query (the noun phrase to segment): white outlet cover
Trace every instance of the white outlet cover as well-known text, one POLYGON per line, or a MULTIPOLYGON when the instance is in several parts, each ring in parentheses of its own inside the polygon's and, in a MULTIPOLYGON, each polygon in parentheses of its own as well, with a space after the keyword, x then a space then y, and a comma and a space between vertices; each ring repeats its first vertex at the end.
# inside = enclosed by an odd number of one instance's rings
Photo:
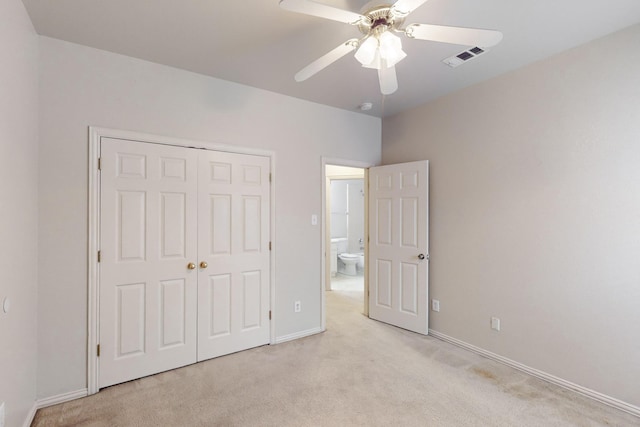
POLYGON ((311 217, 311 224, 313 225, 317 225, 318 223, 318 216, 315 214, 314 213, 311 217))
POLYGON ((432 310, 436 312, 439 312, 440 310, 440 305, 439 300, 433 299, 432 302, 432 310))

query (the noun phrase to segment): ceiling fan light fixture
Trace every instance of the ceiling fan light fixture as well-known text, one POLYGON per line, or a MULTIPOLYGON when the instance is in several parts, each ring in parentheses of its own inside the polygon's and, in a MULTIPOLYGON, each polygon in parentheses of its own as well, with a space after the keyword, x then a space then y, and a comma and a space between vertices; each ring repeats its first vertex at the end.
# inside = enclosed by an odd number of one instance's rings
POLYGON ((386 31, 379 35, 379 44, 380 56, 385 60, 387 68, 388 67, 394 66, 408 55, 402 50, 401 39, 397 36, 388 31, 386 31))
POLYGON ((376 49, 373 60, 371 62, 362 65, 363 67, 372 69, 376 69, 378 70, 382 68, 382 58, 381 60, 379 49, 376 49))
POLYGON ((394 66, 408 55, 402 50, 400 49, 398 50, 394 50, 390 52, 387 53, 385 58, 386 67, 390 67, 394 66))
POLYGON ((383 31, 382 33, 368 36, 361 44, 354 57, 366 68, 380 69, 394 66, 408 55, 403 51, 400 38, 388 31, 383 31))
POLYGON ((356 52, 355 57, 363 66, 367 66, 372 63, 375 59, 377 55, 378 51, 378 39, 374 37, 368 37, 360 46, 356 52))
POLYGON ((380 48, 383 53, 391 51, 397 49, 402 49, 401 42, 400 38, 387 30, 383 32, 378 36, 380 48))

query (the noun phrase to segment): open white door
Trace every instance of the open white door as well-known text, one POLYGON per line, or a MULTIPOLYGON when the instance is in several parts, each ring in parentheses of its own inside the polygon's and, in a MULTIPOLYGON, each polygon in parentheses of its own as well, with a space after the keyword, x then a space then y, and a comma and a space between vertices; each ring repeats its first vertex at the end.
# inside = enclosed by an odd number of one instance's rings
POLYGON ((369 314, 371 318, 422 334, 428 335, 428 160, 369 168, 369 314))

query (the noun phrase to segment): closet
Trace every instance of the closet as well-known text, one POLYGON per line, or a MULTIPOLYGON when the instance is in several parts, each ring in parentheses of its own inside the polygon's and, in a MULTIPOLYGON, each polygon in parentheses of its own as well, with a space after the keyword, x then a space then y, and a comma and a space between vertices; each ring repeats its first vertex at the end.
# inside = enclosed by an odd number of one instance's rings
POLYGON ((270 271, 270 157, 197 149, 103 137, 100 142, 99 295, 99 388, 269 343, 270 271))

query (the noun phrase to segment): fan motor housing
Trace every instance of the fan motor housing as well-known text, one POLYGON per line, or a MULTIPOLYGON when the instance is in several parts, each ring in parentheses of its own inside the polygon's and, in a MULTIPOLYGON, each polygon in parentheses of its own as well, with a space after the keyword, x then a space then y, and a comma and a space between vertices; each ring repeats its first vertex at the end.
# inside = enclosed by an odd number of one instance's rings
POLYGON ((366 11, 362 15, 367 19, 361 21, 358 25, 359 30, 366 35, 370 34, 380 27, 384 27, 386 29, 397 29, 404 21, 404 17, 393 16, 391 5, 380 5, 366 11))

